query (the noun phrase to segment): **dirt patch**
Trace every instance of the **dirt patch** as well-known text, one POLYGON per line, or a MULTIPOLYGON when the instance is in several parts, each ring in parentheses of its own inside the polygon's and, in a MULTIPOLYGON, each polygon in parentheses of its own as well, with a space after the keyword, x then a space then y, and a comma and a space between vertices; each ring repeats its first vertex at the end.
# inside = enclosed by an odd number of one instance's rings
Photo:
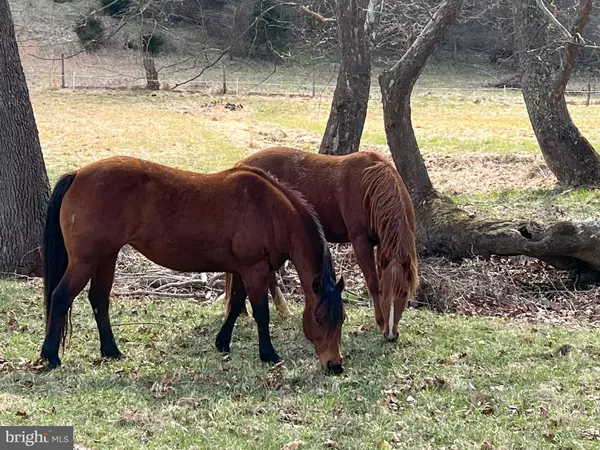
MULTIPOLYGON (((527 152, 515 152, 508 154, 502 154, 482 152, 478 153, 471 152, 459 154, 424 155, 424 161, 431 180, 436 189, 444 194, 455 195, 464 195, 483 194, 514 189, 522 190, 527 189, 547 189, 553 187, 556 183, 553 175, 546 165, 541 155, 527 152)), ((363 145, 363 150, 375 151, 387 157, 392 161, 391 154, 386 146, 363 145)))
POLYGON ((181 105, 169 102, 167 94, 159 94, 164 96, 166 101, 161 107, 183 114, 192 114, 210 121, 210 129, 223 133, 234 146, 247 150, 251 153, 261 149, 276 146, 286 146, 309 150, 317 149, 321 139, 319 135, 293 128, 281 126, 273 123, 259 121, 253 118, 255 114, 251 106, 245 105, 242 98, 234 104, 220 99, 199 103, 195 105, 181 105))
POLYGON ((512 189, 528 189, 551 188, 555 183, 555 179, 540 155, 522 152, 507 154, 473 153, 445 155, 429 155, 424 158, 432 182, 437 189, 447 194, 456 195, 482 194, 512 189))

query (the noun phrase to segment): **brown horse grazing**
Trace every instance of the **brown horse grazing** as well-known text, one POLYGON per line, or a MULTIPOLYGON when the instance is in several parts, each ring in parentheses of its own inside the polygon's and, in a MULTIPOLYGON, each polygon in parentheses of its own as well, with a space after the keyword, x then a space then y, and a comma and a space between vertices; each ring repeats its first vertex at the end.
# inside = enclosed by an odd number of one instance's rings
MULTIPOLYGON (((46 316, 46 334, 41 353, 52 369, 60 364, 59 346, 64 344, 68 326, 67 319, 73 300, 91 278, 89 298, 98 325, 102 356, 120 357, 109 320, 109 300, 118 252, 124 245, 129 244, 155 263, 179 271, 194 272, 217 271, 233 273, 233 297, 249 295, 258 329, 260 360, 275 363, 281 360, 271 344, 267 298, 269 271, 277 270, 289 257, 297 268, 305 292, 304 331, 307 338, 314 344, 322 366, 335 373, 342 372, 340 348, 341 329, 344 316, 340 285, 335 285, 333 262, 320 224, 314 212, 296 192, 257 168, 235 168, 212 174, 203 174, 179 170, 131 157, 115 157, 93 163, 60 178, 51 197, 44 234, 44 273, 46 316)), ((241 310, 234 307, 215 340, 218 350, 228 352, 233 328, 241 310)))
MULTIPOLYGON (((413 206, 408 192, 396 169, 379 154, 371 152, 360 152, 344 156, 321 155, 290 148, 276 147, 259 151, 237 163, 238 167, 250 166, 261 168, 280 180, 288 183, 305 197, 315 208, 329 242, 351 242, 359 265, 365 277, 373 301, 376 322, 388 340, 395 341, 398 336, 398 323, 409 299, 413 296, 418 285, 418 262, 415 243, 415 218, 413 206), (377 259, 373 252, 377 245, 377 259)), ((284 310, 281 294, 273 290, 276 285, 275 273, 270 276, 270 289, 277 308, 280 312, 284 310)), ((226 283, 226 310, 230 299, 230 284, 226 283)))

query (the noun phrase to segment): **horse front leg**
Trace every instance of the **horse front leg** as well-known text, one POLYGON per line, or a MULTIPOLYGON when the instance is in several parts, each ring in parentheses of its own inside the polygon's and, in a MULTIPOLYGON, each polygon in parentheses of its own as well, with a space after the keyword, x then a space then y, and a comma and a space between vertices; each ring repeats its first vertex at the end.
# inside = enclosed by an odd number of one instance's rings
POLYGON ((383 332, 385 325, 385 321, 381 305, 380 296, 380 290, 375 262, 374 248, 366 235, 362 234, 350 240, 352 244, 358 264, 365 278, 368 289, 372 297, 376 322, 380 330, 383 332))
POLYGON ((269 271, 267 264, 261 264, 244 273, 243 279, 252 307, 253 316, 257 324, 259 344, 259 355, 261 360, 265 362, 276 363, 281 361, 272 344, 269 329, 269 320, 268 293, 269 271))
POLYGON ((226 308, 226 319, 221 328, 216 338, 215 344, 217 349, 221 352, 227 353, 230 352, 230 346, 233 329, 237 319, 245 310, 245 302, 247 294, 241 275, 228 273, 226 276, 226 293, 228 301, 226 308))
MULTIPOLYGON (((233 292, 233 274, 229 273, 225 273, 225 289, 223 293, 217 298, 217 302, 224 298, 225 312, 225 317, 229 317, 231 308, 231 304, 233 292)), ((249 316, 245 303, 245 296, 242 301, 240 315, 249 316)), ((245 294, 245 288, 244 291, 245 294)))

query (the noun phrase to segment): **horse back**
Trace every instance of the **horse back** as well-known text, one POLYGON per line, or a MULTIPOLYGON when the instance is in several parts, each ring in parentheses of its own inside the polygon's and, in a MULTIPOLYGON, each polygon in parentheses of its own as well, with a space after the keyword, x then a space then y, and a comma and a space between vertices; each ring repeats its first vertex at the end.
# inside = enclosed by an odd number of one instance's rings
POLYGON ((373 152, 359 152, 343 156, 322 155, 286 147, 272 147, 257 152, 240 161, 237 166, 246 165, 260 168, 270 173, 277 178, 289 184, 303 195, 315 208, 329 242, 348 242, 353 234, 361 234, 369 230, 369 214, 363 207, 365 188, 362 182, 362 175, 367 168, 377 163, 386 161, 385 157, 373 152))
POLYGON ((265 254, 285 255, 286 219, 289 206, 285 196, 257 174, 238 168, 211 174, 203 174, 176 169, 131 157, 115 157, 93 163, 77 171, 74 182, 64 198, 61 213, 61 226, 68 249, 76 248, 81 257, 114 253, 129 243, 150 259, 163 266, 183 271, 238 270, 233 265, 243 261, 246 265, 264 259, 265 254))

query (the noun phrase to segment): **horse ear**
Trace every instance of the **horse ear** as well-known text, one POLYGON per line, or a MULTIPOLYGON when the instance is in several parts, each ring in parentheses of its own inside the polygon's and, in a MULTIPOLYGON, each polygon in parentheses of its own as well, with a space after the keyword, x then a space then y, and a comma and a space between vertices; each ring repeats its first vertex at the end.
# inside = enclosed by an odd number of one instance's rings
POLYGON ((336 284, 335 286, 336 290, 341 294, 345 287, 345 281, 343 277, 343 275, 341 275, 339 280, 336 284))
POLYGON ((320 295, 323 289, 323 285, 322 278, 320 274, 317 274, 314 279, 313 282, 313 289, 314 293, 320 295))

